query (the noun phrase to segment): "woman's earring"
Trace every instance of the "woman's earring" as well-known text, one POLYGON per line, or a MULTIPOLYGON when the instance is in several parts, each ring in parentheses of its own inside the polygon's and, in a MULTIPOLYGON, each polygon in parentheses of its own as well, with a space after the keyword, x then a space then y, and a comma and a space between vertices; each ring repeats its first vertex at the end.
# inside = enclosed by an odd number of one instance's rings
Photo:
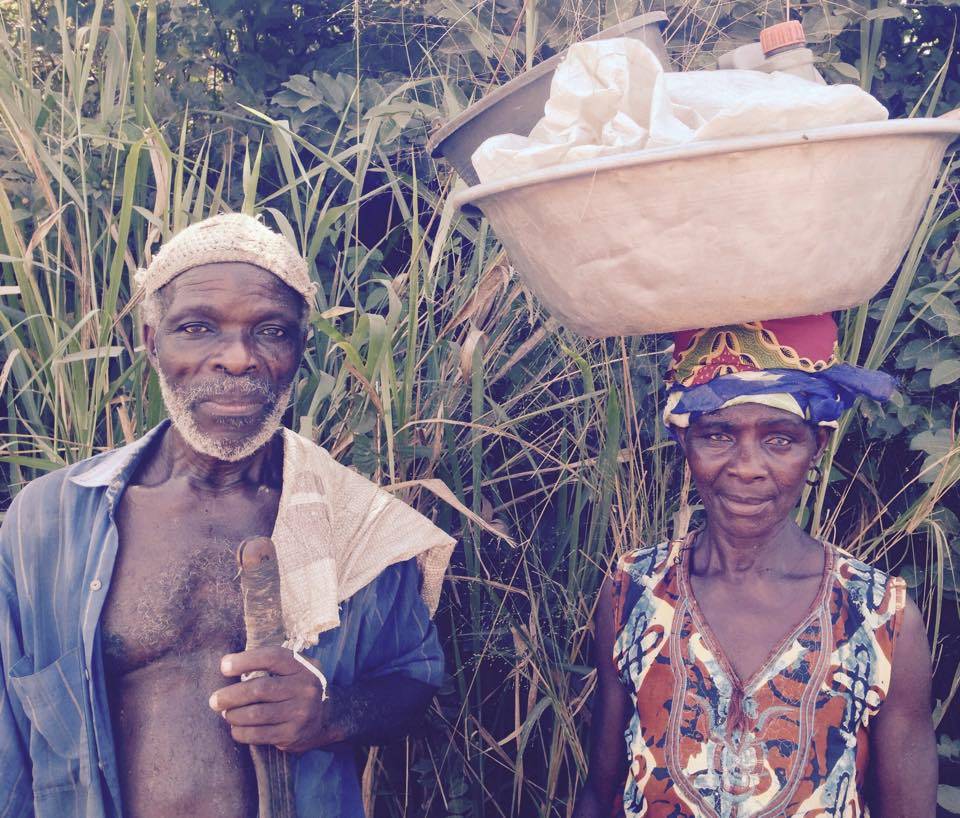
POLYGON ((818 486, 821 482, 823 477, 823 473, 819 465, 814 464, 810 467, 806 481, 807 485, 814 487, 818 486))

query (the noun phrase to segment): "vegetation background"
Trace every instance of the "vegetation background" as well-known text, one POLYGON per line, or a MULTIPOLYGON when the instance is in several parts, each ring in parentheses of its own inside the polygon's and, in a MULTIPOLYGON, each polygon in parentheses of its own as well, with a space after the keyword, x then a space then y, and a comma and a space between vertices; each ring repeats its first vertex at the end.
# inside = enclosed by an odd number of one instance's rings
MULTIPOLYGON (((712 67, 718 54, 757 37, 761 27, 788 14, 802 20, 829 80, 858 83, 881 99, 894 117, 935 115, 960 105, 960 77, 956 49, 960 4, 871 0, 795 3, 607 0, 379 0, 278 2, 226 0, 0 0, 0 506, 36 475, 133 439, 163 416, 157 385, 144 363, 131 275, 172 231, 224 208, 261 213, 302 250, 320 287, 319 310, 288 422, 435 518, 460 539, 439 617, 451 673, 420 735, 359 757, 371 816, 567 816, 584 769, 592 686, 590 620, 600 580, 622 551, 685 531, 698 511, 676 449, 660 428, 660 375, 668 338, 622 338, 590 343, 558 327, 523 290, 485 222, 464 220, 447 205, 457 177, 423 150, 428 130, 483 94, 579 37, 643 11, 666 10, 669 47, 677 68, 712 67)), ((893 370, 903 383, 892 406, 863 405, 836 436, 823 482, 805 497, 801 520, 811 529, 906 577, 926 616, 935 653, 942 813, 960 813, 960 755, 958 590, 960 445, 957 439, 960 326, 957 164, 950 155, 901 271, 873 303, 842 315, 847 360, 893 370)))

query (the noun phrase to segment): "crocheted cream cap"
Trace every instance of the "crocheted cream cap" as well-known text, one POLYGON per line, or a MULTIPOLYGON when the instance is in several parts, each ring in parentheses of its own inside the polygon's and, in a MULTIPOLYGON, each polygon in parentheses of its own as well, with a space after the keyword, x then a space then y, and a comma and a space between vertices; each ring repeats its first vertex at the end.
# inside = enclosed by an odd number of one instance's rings
POLYGON ((201 265, 222 262, 244 262, 258 266, 275 275, 303 297, 309 308, 313 308, 316 285, 310 281, 307 264, 292 245, 279 233, 272 231, 255 218, 244 214, 234 213, 214 216, 194 224, 182 230, 162 246, 147 268, 138 271, 134 279, 146 296, 160 289, 181 273, 201 265))

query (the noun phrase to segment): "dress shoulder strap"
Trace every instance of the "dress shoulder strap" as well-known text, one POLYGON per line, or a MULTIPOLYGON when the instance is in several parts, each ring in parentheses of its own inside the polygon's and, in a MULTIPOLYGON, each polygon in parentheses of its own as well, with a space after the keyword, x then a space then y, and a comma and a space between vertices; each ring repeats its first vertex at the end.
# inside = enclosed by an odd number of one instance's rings
POLYGON ((639 548, 626 553, 619 559, 613 578, 612 589, 614 597, 615 629, 618 634, 622 629, 630 610, 645 590, 655 587, 674 564, 686 544, 686 539, 677 541, 665 541, 655 546, 639 548))
POLYGON ((901 577, 893 577, 840 549, 836 549, 837 557, 834 573, 847 603, 845 621, 839 623, 835 635, 838 646, 844 643, 854 642, 871 645, 871 687, 878 699, 869 709, 875 709, 885 697, 888 690, 896 645, 899 638, 906 601, 906 583, 901 577))

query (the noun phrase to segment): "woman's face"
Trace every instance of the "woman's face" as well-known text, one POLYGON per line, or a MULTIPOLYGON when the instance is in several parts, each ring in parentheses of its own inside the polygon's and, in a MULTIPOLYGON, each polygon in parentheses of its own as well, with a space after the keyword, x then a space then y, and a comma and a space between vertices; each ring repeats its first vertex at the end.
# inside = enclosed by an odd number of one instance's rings
POLYGON ((829 433, 826 429, 813 427, 795 415, 786 411, 758 404, 744 404, 723 409, 698 417, 680 436, 691 473, 711 523, 735 536, 755 538, 772 531, 781 524, 796 507, 810 468, 825 446, 829 433))

